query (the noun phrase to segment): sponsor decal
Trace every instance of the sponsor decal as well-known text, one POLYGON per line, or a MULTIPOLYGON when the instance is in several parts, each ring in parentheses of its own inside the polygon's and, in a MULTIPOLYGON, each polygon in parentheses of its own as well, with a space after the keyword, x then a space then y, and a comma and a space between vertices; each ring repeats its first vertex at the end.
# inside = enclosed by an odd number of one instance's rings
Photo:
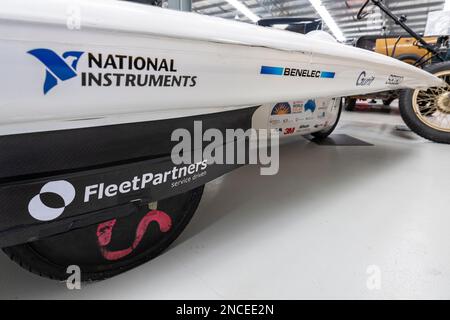
POLYGON ((53 51, 48 49, 36 49, 28 51, 28 53, 36 58, 46 67, 46 71, 43 89, 45 95, 53 88, 58 84, 58 80, 65 81, 73 78, 77 76, 77 68, 79 60, 84 53, 80 51, 68 51, 63 53, 61 57, 53 51), (70 60, 72 60, 69 65, 70 60))
POLYGON ((356 82, 356 86, 370 86, 373 82, 375 79, 375 77, 373 76, 367 76, 367 74, 364 70, 359 76, 356 82))
POLYGON ((304 108, 305 112, 309 110, 313 114, 316 109, 316 104, 314 100, 308 100, 304 106, 304 108))
POLYGON ((43 48, 29 50, 28 53, 32 55, 40 61, 46 68, 46 78, 44 82, 44 94, 46 94, 54 87, 58 84, 58 80, 65 81, 76 77, 80 75, 80 83, 81 87, 193 87, 197 85, 197 76, 186 74, 179 74, 175 60, 163 57, 152 57, 134 56, 119 54, 72 51, 65 52, 60 56, 52 50, 43 48), (87 69, 80 72, 77 68, 81 59, 86 59, 87 69))
POLYGON ((386 82, 386 84, 391 85, 399 85, 403 82, 404 78, 403 76, 399 76, 391 74, 386 82))
POLYGON ((318 106, 318 110, 324 110, 328 109, 329 106, 327 101, 321 101, 320 105, 318 106))
POLYGON ((299 126, 296 132, 299 133, 305 133, 310 131, 310 125, 308 124, 303 124, 299 126))
MULTIPOLYGON (((170 170, 156 173, 148 172, 118 183, 108 183, 100 182, 81 187, 77 187, 78 191, 82 190, 83 195, 78 202, 82 201, 85 205, 93 200, 99 200, 117 197, 130 193, 135 192, 165 184, 170 184, 170 188, 175 188, 193 181, 206 175, 206 169, 208 165, 207 160, 183 166, 175 166, 170 170)), ((28 207, 29 214, 35 219, 41 221, 48 221, 53 220, 59 217, 69 205, 73 203, 77 193, 75 187, 69 182, 64 180, 47 182, 41 189, 39 193, 30 200, 28 207), (63 200, 56 205, 47 204, 47 194, 52 194, 63 200)))
POLYGON ((276 125, 281 123, 281 120, 270 120, 270 124, 272 125, 276 125))
POLYGON ((295 128, 285 128, 283 133, 285 134, 283 135, 290 135, 295 133, 295 128))
POLYGON ((295 113, 301 113, 303 112, 304 102, 305 101, 294 101, 293 104, 292 112, 295 113))
POLYGON ((138 191, 152 186, 156 186, 171 181, 171 188, 176 187, 182 184, 191 182, 191 178, 190 176, 206 169, 207 165, 207 160, 202 160, 204 161, 181 167, 173 167, 172 170, 158 173, 146 173, 132 178, 134 179, 123 181, 118 184, 113 184, 105 185, 105 183, 100 183, 91 185, 85 187, 84 198, 84 202, 87 203, 93 198, 100 200, 105 197, 106 198, 114 197, 134 191, 138 191))
POLYGON ((320 75, 320 78, 333 79, 335 78, 335 72, 323 71, 322 71, 320 75))
POLYGON ((272 110, 271 115, 282 115, 291 114, 291 107, 289 103, 287 102, 281 102, 283 103, 278 103, 274 106, 272 110))
POLYGON ((271 75, 283 75, 284 71, 284 68, 279 67, 263 66, 262 65, 260 73, 262 74, 271 75))
POLYGON ((261 66, 260 74, 267 75, 286 76, 290 77, 311 78, 335 79, 335 72, 316 70, 291 68, 283 67, 265 66, 261 66))
POLYGON ((46 183, 41 189, 38 195, 34 196, 29 203, 28 210, 31 216, 37 220, 42 221, 48 221, 53 220, 59 217, 64 211, 66 207, 72 203, 75 198, 75 189, 72 184, 63 180, 46 183), (42 198, 46 194, 53 194, 63 200, 63 205, 59 206, 57 205, 53 207, 48 205, 44 203, 42 198))

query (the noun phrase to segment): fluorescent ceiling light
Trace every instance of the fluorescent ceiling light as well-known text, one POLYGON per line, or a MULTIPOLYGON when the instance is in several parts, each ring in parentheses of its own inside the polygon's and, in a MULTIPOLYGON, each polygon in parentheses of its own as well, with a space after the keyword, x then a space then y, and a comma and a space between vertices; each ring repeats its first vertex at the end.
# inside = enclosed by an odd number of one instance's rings
POLYGON ((249 8, 239 1, 237 0, 226 0, 228 3, 234 7, 243 14, 249 19, 253 22, 258 22, 256 21, 260 20, 260 17, 253 13, 249 8))
POLYGON ((320 16, 331 31, 336 38, 340 41, 345 41, 346 39, 342 32, 328 11, 323 5, 321 1, 322 0, 309 0, 311 4, 320 16))

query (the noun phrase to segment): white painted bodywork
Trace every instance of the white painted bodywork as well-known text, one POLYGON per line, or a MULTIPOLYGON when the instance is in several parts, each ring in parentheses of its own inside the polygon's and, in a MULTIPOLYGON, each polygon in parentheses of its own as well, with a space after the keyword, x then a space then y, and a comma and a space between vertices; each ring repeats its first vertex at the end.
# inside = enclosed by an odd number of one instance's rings
POLYGON ((441 81, 432 75, 394 59, 363 50, 286 31, 267 28, 206 16, 111 0, 3 0, 0 7, 0 71, 0 135, 84 127, 172 118, 229 110, 265 104, 270 105, 279 101, 296 101, 313 97, 322 98, 362 94, 390 89, 424 87, 441 85, 441 81), (81 73, 103 74, 115 72, 134 74, 153 74, 186 75, 197 77, 195 86, 179 87, 81 86, 81 73), (47 68, 27 51, 45 48, 60 56, 69 51, 83 52, 76 69, 77 77, 62 81, 44 95, 43 89, 47 68), (121 55, 173 61, 176 72, 141 71, 135 70, 88 67, 88 53, 96 55, 121 55), (336 73, 333 79, 279 76, 260 74, 262 66, 315 70, 336 73), (356 86, 357 80, 363 71, 374 79, 370 85, 356 86), (393 74, 403 78, 399 85, 388 84, 388 78, 393 74))

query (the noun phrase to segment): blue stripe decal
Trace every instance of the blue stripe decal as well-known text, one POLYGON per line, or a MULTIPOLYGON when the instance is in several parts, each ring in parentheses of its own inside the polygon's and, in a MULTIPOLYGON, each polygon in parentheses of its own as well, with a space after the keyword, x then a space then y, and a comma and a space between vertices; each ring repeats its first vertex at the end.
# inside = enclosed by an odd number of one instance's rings
POLYGON ((323 71, 325 72, 321 72, 321 76, 319 77, 324 78, 328 78, 332 79, 335 78, 335 72, 329 72, 323 71))
POLYGON ((275 75, 283 75, 284 69, 285 68, 279 67, 263 66, 262 65, 260 74, 275 75))

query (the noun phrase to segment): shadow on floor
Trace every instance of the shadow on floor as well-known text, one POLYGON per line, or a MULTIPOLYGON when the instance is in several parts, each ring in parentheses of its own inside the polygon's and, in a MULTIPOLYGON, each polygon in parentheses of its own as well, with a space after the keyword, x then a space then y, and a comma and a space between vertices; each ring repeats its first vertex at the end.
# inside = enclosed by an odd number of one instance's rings
MULTIPOLYGON (((299 203, 299 215, 309 214, 313 212, 303 212, 301 204, 306 206, 310 202, 320 202, 327 198, 327 194, 343 192, 345 197, 345 190, 353 188, 361 181, 369 179, 385 166, 400 162, 409 156, 409 151, 404 148, 399 148, 380 146, 373 147, 369 146, 355 148, 351 147, 319 146, 306 140, 300 140, 280 147, 280 172, 274 176, 260 176, 258 166, 249 166, 241 168, 208 184, 203 198, 199 208, 191 223, 175 244, 179 244, 189 239, 227 215, 238 211, 239 227, 243 233, 260 219, 276 219, 276 216, 283 215, 282 208, 283 204, 291 201, 299 203), (239 212, 239 207, 252 207, 250 212, 239 212), (273 212, 273 215, 262 214, 258 212, 273 212)), ((227 235, 215 235, 222 238, 226 241, 227 235)), ((233 234, 239 233, 239 230, 233 230, 233 234)))

